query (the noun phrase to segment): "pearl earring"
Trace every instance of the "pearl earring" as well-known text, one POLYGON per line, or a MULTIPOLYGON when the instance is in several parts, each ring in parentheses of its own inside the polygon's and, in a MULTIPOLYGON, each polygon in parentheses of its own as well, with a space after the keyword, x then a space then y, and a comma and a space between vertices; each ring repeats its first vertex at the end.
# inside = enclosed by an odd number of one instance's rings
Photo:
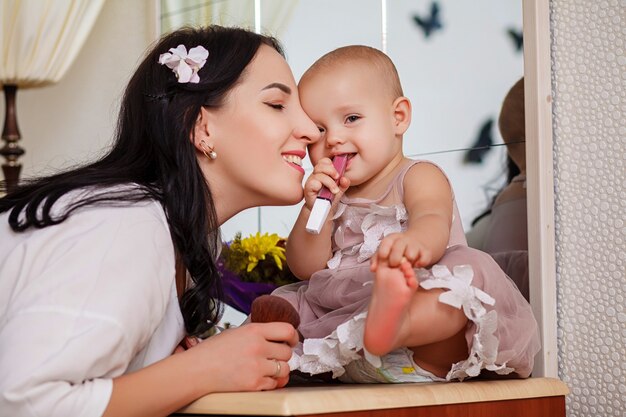
POLYGON ((214 160, 217 158, 217 154, 214 150, 214 148, 206 144, 205 140, 201 140, 200 143, 203 152, 205 156, 209 159, 214 160), (207 150, 208 147, 208 152, 207 150))

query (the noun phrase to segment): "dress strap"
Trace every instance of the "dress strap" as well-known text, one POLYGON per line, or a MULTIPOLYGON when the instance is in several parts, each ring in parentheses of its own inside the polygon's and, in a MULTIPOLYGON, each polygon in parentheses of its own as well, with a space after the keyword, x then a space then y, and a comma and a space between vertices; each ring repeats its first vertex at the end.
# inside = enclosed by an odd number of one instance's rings
POLYGON ((404 189, 403 184, 406 174, 410 168, 417 164, 426 161, 420 160, 412 160, 407 164, 398 174, 395 181, 393 181, 397 188, 397 192, 400 199, 404 200, 404 189))
POLYGON ((402 183, 407 171, 414 165, 424 161, 418 160, 410 160, 410 159, 404 162, 404 166, 396 173, 394 177, 389 183, 385 191, 381 195, 374 199, 362 198, 350 198, 344 195, 341 199, 340 202, 347 205, 353 205, 378 203, 385 199, 394 188, 398 190, 400 197, 403 197, 403 190, 402 183))

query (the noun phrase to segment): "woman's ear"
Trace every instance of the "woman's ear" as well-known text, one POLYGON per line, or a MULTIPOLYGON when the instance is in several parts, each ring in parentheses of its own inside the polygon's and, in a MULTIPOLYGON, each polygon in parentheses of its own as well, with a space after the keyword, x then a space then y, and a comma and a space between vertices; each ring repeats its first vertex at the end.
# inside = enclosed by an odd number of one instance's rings
POLYGON ((392 107, 393 111, 394 125, 394 130, 396 135, 403 135, 406 131, 410 125, 412 112, 411 109, 411 105, 410 100, 406 97, 402 96, 394 100, 392 107))
POLYGON ((211 146, 214 146, 211 142, 210 133, 210 119, 208 110, 204 107, 201 107, 200 111, 198 114, 194 128, 190 140, 198 151, 203 152, 203 149, 201 145, 201 141, 203 141, 211 146))

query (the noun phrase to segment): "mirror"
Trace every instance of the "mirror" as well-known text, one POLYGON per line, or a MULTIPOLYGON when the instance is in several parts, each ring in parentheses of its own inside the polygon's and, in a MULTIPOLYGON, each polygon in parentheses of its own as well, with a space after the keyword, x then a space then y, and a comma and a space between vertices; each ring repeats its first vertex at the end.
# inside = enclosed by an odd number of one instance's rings
MULTIPOLYGON (((439 164, 450 178, 465 229, 469 231, 473 220, 489 206, 493 197, 505 184, 506 152, 496 124, 505 93, 525 74, 526 136, 539 139, 526 144, 528 167, 528 223, 531 303, 542 330, 543 347, 534 375, 557 376, 556 355, 556 291, 554 279, 554 256, 551 134, 549 4, 536 0, 480 0, 476 3, 444 0, 387 1, 380 0, 156 0, 160 6, 158 21, 162 33, 184 25, 216 24, 245 26, 278 37, 283 44, 296 79, 320 56, 337 47, 349 44, 364 44, 384 50, 396 64, 406 96, 413 102, 413 122, 404 138, 404 153, 409 157, 427 159, 439 164), (524 45, 522 45, 522 20, 524 20, 524 45)), ((245 236, 258 231, 287 236, 300 208, 299 204, 291 207, 263 207, 244 211, 222 226, 223 240, 230 240, 239 231, 245 236)), ((310 174, 311 164, 307 161, 304 169, 310 174)))
MULTIPOLYGON (((523 58, 521 41, 522 9, 518 1, 481 0, 479 6, 474 2, 444 2, 440 0, 389 2, 378 0, 297 0, 285 1, 272 0, 184 1, 163 0, 161 12, 162 33, 185 24, 202 24, 213 23, 244 26, 277 36, 284 45, 288 61, 297 80, 313 61, 332 49, 349 44, 364 44, 384 50, 393 60, 398 70, 406 96, 411 99, 413 107, 413 121, 404 139, 404 152, 408 157, 428 159, 440 165, 451 179, 465 229, 469 230, 474 219, 487 209, 495 193, 505 184, 506 150, 503 144, 496 124, 501 104, 507 91, 523 73, 523 58), (467 148, 482 148, 473 151, 467 148)), ((261 231, 287 236, 301 206, 291 207, 267 207, 251 209, 233 218, 222 227, 223 238, 228 241, 240 230, 244 236, 261 231)), ((311 171, 308 160, 304 170, 311 171)))

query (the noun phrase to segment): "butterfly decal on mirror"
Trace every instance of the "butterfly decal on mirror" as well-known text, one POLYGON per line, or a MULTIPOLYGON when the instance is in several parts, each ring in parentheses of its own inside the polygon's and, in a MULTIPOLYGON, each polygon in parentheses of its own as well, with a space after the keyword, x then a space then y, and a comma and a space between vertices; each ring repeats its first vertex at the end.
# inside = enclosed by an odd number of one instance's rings
POLYGON ((425 38, 429 38, 429 37, 434 31, 441 30, 443 27, 440 16, 440 7, 438 1, 432 1, 430 9, 430 15, 425 17, 413 14, 413 19, 416 25, 423 31, 425 38))
POLYGON ((493 144, 492 129, 494 122, 494 118, 488 118, 480 127, 478 135, 470 149, 467 150, 464 156, 464 163, 475 164, 479 164, 483 162, 483 157, 490 151, 493 144))
POLYGON ((514 28, 507 28, 507 33, 514 44, 515 50, 517 52, 521 52, 523 47, 523 32, 514 28))

